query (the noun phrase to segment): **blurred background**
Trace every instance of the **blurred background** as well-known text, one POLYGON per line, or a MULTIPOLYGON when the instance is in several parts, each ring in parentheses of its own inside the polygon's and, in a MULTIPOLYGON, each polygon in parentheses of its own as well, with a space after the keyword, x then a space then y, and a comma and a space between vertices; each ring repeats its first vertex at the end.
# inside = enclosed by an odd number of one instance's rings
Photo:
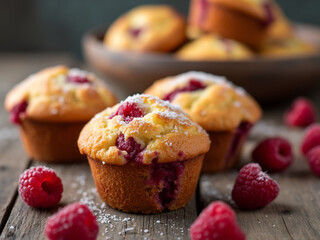
MULTIPOLYGON (((0 0, 0 52, 18 52, 23 51, 27 52, 44 51, 48 52, 57 51, 71 52, 76 57, 81 59, 81 38, 85 31, 94 27, 108 25, 113 21, 121 14, 138 5, 150 3, 161 3, 173 5, 182 12, 186 14, 188 11, 189 0, 136 0, 134 1, 122 0, 113 1, 99 0, 88 1, 82 0, 0 0)), ((290 19, 297 22, 302 22, 316 25, 320 25, 320 0, 278 0, 279 4, 290 19)))

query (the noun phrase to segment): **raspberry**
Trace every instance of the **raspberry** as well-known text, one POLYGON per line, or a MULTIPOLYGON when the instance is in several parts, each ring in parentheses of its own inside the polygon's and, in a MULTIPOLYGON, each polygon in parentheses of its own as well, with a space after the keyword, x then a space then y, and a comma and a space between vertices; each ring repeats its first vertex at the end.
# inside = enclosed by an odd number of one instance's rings
POLYGON ((265 2, 263 5, 263 7, 265 14, 266 17, 264 22, 264 26, 266 26, 266 27, 270 25, 270 24, 274 22, 275 18, 271 4, 269 2, 265 2))
POLYGON ((180 161, 165 163, 157 163, 157 158, 152 161, 152 164, 150 170, 150 178, 147 183, 160 186, 160 192, 156 193, 156 198, 158 202, 162 207, 163 209, 167 209, 174 200, 175 200, 180 189, 181 178, 184 172, 184 161, 180 161))
POLYGON ((132 38, 138 38, 143 31, 143 29, 141 28, 130 28, 128 31, 132 38))
POLYGON ((266 173, 262 172, 261 167, 257 163, 252 163, 244 166, 240 171, 233 188, 232 193, 232 198, 237 205, 241 208, 246 209, 254 209, 261 208, 267 205, 273 201, 277 197, 279 193, 279 187, 276 181, 270 178, 266 173))
POLYGON ((61 180, 52 169, 45 167, 33 167, 27 170, 20 176, 19 183, 19 193, 24 202, 28 204, 29 206, 37 208, 44 208, 51 207, 57 204, 60 200, 62 196, 63 188, 61 180))
POLYGON ((116 112, 108 117, 111 119, 115 116, 120 115, 122 116, 124 121, 127 123, 131 122, 134 118, 143 117, 144 115, 140 108, 138 107, 136 103, 126 102, 120 106, 116 112))
POLYGON ((316 146, 309 151, 306 156, 309 163, 309 165, 313 173, 319 177, 320 177, 320 146, 316 146))
POLYGON ((234 211, 226 204, 220 201, 216 201, 211 203, 208 207, 203 210, 200 215, 190 227, 190 235, 192 240, 198 240, 202 239, 211 240, 245 240, 245 235, 238 225, 236 219, 234 211))
POLYGON ((14 106, 10 113, 10 119, 11 123, 16 124, 21 124, 21 115, 25 113, 28 106, 28 102, 27 101, 23 101, 14 106))
POLYGON ((314 147, 320 145, 320 124, 313 124, 307 128, 304 135, 301 146, 301 150, 304 155, 306 155, 310 149, 311 150, 314 147))
POLYGON ((178 93, 185 92, 190 92, 206 88, 206 86, 201 82, 197 80, 191 79, 185 87, 179 88, 169 93, 164 96, 163 100, 167 100, 171 102, 175 97, 178 93))
POLYGON ((125 138, 125 137, 123 133, 120 133, 117 138, 116 141, 116 147, 120 150, 128 152, 126 153, 128 154, 124 157, 129 161, 135 160, 143 149, 140 144, 135 141, 133 137, 129 137, 126 141, 125 138))
POLYGON ((290 143, 286 140, 282 138, 278 137, 273 137, 275 138, 270 138, 265 140, 258 144, 252 153, 252 158, 255 162, 259 163, 262 168, 266 171, 273 172, 280 172, 284 170, 289 167, 293 160, 293 156, 290 143))
POLYGON ((305 98, 297 98, 293 103, 291 107, 286 112, 284 116, 285 123, 290 126, 304 127, 309 125, 316 121, 316 111, 314 106, 312 102, 309 100, 305 98))
POLYGON ((95 217, 86 205, 77 202, 69 205, 60 210, 59 212, 48 218, 45 228, 45 233, 46 237, 50 240, 67 240, 71 239, 84 240, 95 240, 99 232, 99 228, 95 217))

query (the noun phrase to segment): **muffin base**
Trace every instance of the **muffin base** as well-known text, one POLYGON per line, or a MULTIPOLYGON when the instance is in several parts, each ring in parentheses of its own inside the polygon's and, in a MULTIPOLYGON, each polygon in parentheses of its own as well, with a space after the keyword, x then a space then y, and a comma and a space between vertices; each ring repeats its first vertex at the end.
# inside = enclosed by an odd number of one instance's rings
POLYGON ((204 155, 201 155, 195 158, 182 161, 184 168, 179 180, 178 187, 175 198, 164 208, 158 198, 159 193, 162 191, 164 183, 150 183, 153 182, 151 174, 153 170, 153 167, 161 165, 160 163, 154 163, 150 165, 145 165, 138 163, 131 163, 124 165, 117 165, 105 164, 100 160, 88 158, 92 173, 98 192, 102 200, 113 208, 126 212, 141 213, 147 214, 154 213, 158 213, 167 210, 174 210, 185 206, 191 199, 195 191, 199 177, 204 155))
POLYGON ((36 160, 50 163, 73 162, 78 161, 85 160, 85 157, 80 154, 77 144, 77 140, 80 133, 86 122, 74 123, 58 123, 42 122, 29 119, 25 119, 21 121, 20 130, 20 135, 25 149, 28 155, 32 158, 36 160))
POLYGON ((209 132, 209 136, 211 141, 211 146, 209 152, 205 156, 205 158, 201 172, 204 173, 213 173, 231 169, 237 164, 240 158, 242 147, 245 142, 250 129, 252 125, 249 123, 242 123, 238 128, 231 132, 209 132))
POLYGON ((230 38, 246 44, 255 49, 259 48, 266 36, 267 32, 267 28, 263 21, 247 14, 221 5, 220 4, 209 2, 206 8, 206 14, 203 15, 201 4, 202 0, 192 0, 190 9, 189 20, 191 26, 197 27, 206 32, 210 32, 217 33, 226 38, 230 38))

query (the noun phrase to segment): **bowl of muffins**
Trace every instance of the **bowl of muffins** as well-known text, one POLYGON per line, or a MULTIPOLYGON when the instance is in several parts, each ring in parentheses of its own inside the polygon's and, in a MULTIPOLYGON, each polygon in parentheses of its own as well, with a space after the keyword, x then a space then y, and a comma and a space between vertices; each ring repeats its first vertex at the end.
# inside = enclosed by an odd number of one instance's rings
POLYGON ((271 0, 242 1, 220 0, 191 0, 188 17, 184 16, 171 6, 163 5, 149 5, 139 6, 122 15, 109 26, 94 29, 87 32, 83 38, 83 51, 86 61, 99 73, 119 84, 125 86, 128 94, 142 92, 154 82, 159 79, 190 71, 201 71, 218 75, 225 76, 238 85, 242 86, 260 102, 264 103, 279 100, 302 93, 316 84, 320 76, 320 56, 318 48, 320 44, 320 29, 312 26, 291 23, 275 2, 271 0))

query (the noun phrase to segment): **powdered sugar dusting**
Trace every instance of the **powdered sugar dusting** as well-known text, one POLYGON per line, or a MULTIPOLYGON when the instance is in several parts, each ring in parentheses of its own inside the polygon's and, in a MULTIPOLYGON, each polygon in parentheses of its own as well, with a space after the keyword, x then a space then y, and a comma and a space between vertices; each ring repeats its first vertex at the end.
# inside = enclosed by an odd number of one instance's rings
POLYGON ((235 89, 237 93, 241 95, 245 95, 246 93, 244 89, 235 85, 224 77, 223 76, 219 76, 203 72, 195 71, 191 71, 176 76, 173 80, 172 83, 177 84, 183 83, 187 83, 190 79, 196 79, 204 83, 210 82, 214 84, 224 85, 235 89))

